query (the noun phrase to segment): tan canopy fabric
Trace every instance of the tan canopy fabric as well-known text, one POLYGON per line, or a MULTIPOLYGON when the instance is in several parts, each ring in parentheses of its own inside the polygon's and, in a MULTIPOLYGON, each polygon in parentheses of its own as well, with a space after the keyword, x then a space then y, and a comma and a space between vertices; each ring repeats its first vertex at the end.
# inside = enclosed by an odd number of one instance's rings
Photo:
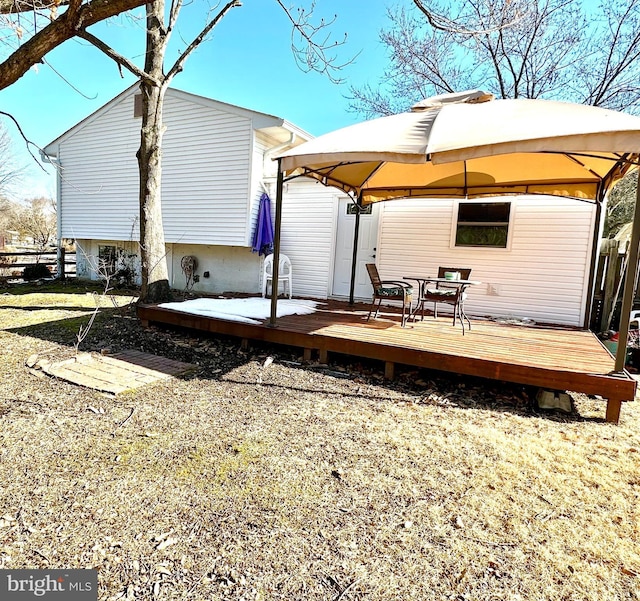
POLYGON ((600 200, 609 188, 632 167, 640 148, 640 117, 585 105, 532 99, 492 100, 491 95, 473 91, 451 96, 443 96, 420 102, 409 112, 364 122, 323 135, 284 153, 281 157, 281 169, 287 175, 307 175, 356 196, 361 195, 363 204, 403 197, 477 197, 518 193, 545 194, 600 200))

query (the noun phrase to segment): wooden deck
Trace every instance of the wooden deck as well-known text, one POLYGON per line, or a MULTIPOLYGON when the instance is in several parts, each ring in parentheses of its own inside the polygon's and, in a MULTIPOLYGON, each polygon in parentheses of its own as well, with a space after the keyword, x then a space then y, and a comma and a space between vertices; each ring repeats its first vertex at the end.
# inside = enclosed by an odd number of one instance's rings
POLYGON ((401 328, 399 315, 384 313, 376 320, 366 321, 367 311, 363 305, 353 307, 336 301, 329 301, 312 315, 280 317, 275 328, 268 325, 268 321, 255 325, 193 315, 149 305, 139 305, 137 314, 142 321, 168 324, 213 333, 304 348, 307 360, 317 351, 321 362, 326 362, 328 353, 338 353, 382 361, 385 365, 385 376, 392 379, 395 363, 537 386, 547 389, 572 391, 601 396, 607 400, 606 420, 618 422, 622 402, 635 399, 636 382, 628 373, 614 374, 614 360, 597 338, 590 331, 534 326, 507 325, 485 320, 472 320, 472 329, 463 336, 460 326, 452 327, 450 317, 429 317, 401 328))

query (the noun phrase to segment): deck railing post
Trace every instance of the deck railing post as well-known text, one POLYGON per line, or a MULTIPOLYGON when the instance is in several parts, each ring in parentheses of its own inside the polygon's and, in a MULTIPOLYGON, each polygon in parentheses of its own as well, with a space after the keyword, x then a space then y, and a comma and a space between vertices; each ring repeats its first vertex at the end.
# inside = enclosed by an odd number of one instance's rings
POLYGON ((57 259, 58 263, 57 268, 57 278, 61 280, 65 280, 66 278, 65 268, 66 260, 66 249, 62 246, 58 246, 58 255, 57 259))

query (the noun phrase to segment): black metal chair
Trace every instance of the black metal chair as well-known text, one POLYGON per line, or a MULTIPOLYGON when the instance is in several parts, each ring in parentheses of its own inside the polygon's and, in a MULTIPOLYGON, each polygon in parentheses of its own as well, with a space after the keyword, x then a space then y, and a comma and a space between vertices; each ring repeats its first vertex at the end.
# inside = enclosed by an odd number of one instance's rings
POLYGON ((374 318, 377 318, 382 300, 397 300, 402 301, 402 319, 401 324, 403 328, 411 312, 411 308, 413 288, 409 283, 398 281, 381 281, 377 268, 375 264, 367 264, 366 267, 373 289, 373 301, 367 319, 369 320, 374 309, 376 309, 374 318))
MULTIPOLYGON (((464 320, 465 318, 471 330, 471 324, 464 310, 464 302, 467 296, 465 289, 466 287, 459 284, 454 284, 452 280, 452 285, 445 282, 437 282, 425 285, 422 295, 420 299, 422 306, 422 315, 424 318, 424 306, 425 302, 433 302, 434 306, 433 313, 435 318, 437 318, 437 307, 438 303, 448 304, 453 306, 453 326, 459 318, 464 335, 464 320)), ((438 272, 438 278, 446 278, 445 274, 449 272, 459 273, 459 279, 468 281, 472 268, 439 267, 438 272)))

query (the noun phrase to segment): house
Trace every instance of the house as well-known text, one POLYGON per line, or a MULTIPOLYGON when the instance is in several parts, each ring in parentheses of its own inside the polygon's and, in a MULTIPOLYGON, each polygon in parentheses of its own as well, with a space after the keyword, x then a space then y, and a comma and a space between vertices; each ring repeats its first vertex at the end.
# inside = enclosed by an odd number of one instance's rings
MULTIPOLYGON (((375 260, 384 279, 407 275, 436 273, 438 265, 472 267, 472 279, 482 282, 469 291, 468 314, 502 316, 569 325, 583 326, 588 316, 591 266, 599 237, 599 212, 595 204, 569 199, 520 196, 472 201, 411 199, 371 205, 361 216, 355 298, 371 299, 371 288, 364 265, 375 260)), ((260 293, 263 259, 250 249, 262 191, 275 197, 276 162, 272 160, 277 154, 310 138, 308 134, 286 120, 169 88, 165 99, 162 191, 163 213, 170 283, 177 290, 187 285, 181 259, 193 256, 197 261, 193 291, 205 293, 241 292, 260 293)), ((105 264, 138 266, 138 174, 136 154, 139 144, 140 119, 135 115, 138 88, 135 84, 45 147, 45 154, 60 167, 58 180, 59 238, 74 238, 78 246, 78 276, 98 279, 98 257, 105 264)), ((320 298, 349 297, 355 213, 353 203, 341 192, 307 179, 296 179, 284 184, 281 250, 293 260, 293 295, 320 298)))

